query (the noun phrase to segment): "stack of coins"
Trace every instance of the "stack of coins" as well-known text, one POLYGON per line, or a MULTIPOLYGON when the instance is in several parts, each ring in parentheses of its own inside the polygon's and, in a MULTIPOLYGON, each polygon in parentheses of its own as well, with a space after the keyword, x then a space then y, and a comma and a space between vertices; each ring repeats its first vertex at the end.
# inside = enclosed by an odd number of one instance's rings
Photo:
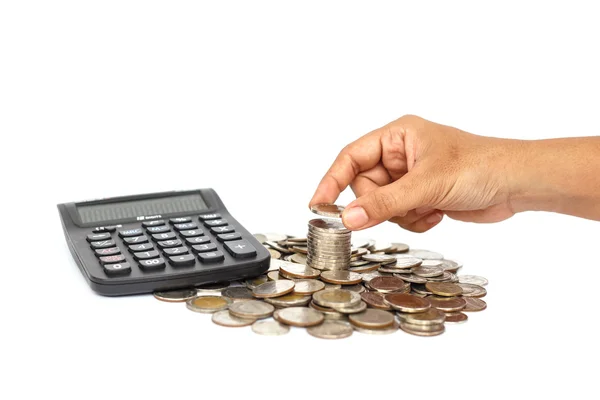
POLYGON ((351 239, 352 245, 346 269, 340 269, 330 260, 316 264, 308 262, 314 244, 311 238, 295 237, 284 234, 267 233, 254 235, 271 253, 271 267, 267 274, 242 281, 226 282, 173 291, 153 293, 157 299, 168 302, 185 302, 188 309, 196 313, 212 314, 211 319, 217 325, 229 327, 250 327, 253 332, 263 335, 283 335, 294 329, 304 329, 314 337, 329 339, 345 338, 356 332, 379 335, 402 331, 415 336, 436 336, 446 332, 446 325, 467 322, 469 314, 486 309, 487 305, 481 298, 487 294, 485 278, 474 275, 458 275, 461 264, 433 251, 414 249, 403 243, 385 243, 372 240, 351 239))
MULTIPOLYGON (((332 219, 311 219, 308 224, 307 247, 307 256, 306 265, 319 270, 339 270, 348 269, 352 252, 351 239, 351 233, 340 221, 332 219)), ((331 218, 340 218, 344 207, 328 204, 319 204, 310 208, 314 213, 331 218)))

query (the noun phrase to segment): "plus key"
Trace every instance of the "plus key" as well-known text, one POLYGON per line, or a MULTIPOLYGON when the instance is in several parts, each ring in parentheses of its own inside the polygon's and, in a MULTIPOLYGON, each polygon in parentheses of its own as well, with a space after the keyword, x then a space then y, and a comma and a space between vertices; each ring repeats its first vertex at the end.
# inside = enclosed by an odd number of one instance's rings
POLYGON ((236 258, 243 258, 252 257, 256 255, 256 250, 248 241, 244 240, 239 240, 235 241, 231 241, 225 242, 224 246, 231 255, 236 258))

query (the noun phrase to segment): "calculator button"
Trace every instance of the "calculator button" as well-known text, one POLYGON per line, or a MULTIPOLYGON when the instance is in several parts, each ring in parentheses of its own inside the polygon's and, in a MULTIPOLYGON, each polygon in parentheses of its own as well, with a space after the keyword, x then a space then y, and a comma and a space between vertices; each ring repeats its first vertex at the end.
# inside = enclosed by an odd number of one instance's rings
POLYGON ((207 244, 193 245, 192 248, 193 251, 197 253, 212 251, 217 249, 217 246, 213 243, 209 243, 207 244))
POLYGON ((133 253, 134 257, 138 260, 144 260, 148 259, 157 258, 160 256, 159 252, 156 250, 150 250, 152 251, 139 252, 133 253))
POLYGON ((169 232, 170 230, 171 229, 167 226, 152 226, 147 228, 147 231, 152 234, 156 233, 160 233, 169 232))
POLYGON ((104 248, 95 250, 95 254, 99 257, 103 256, 107 256, 111 255, 120 254, 120 249, 117 247, 113 247, 111 248, 104 248))
POLYGON ((148 238, 146 236, 142 235, 142 236, 129 237, 123 238, 123 240, 127 245, 136 244, 146 243, 148 242, 148 238))
POLYGON ((208 220, 203 223, 208 227, 210 227, 223 226, 228 224, 227 220, 223 219, 216 219, 212 220, 208 220))
POLYGON ((116 228, 115 226, 107 226, 103 227, 97 227, 93 229, 94 234, 95 233, 108 232, 113 232, 117 229, 116 228))
POLYGON ((215 251, 213 252, 199 253, 198 256, 201 262, 205 263, 216 262, 224 260, 224 254, 220 251, 215 251))
POLYGON ((129 246, 129 250, 132 252, 140 252, 149 250, 153 249, 153 245, 149 243, 143 243, 145 244, 131 245, 129 246))
POLYGON ((115 255, 100 257, 99 259, 102 265, 118 263, 124 262, 125 261, 125 257, 123 255, 119 254, 120 255, 115 255))
POLYGON ((202 244, 209 243, 211 239, 205 236, 200 236, 198 237, 194 237, 186 238, 185 240, 187 244, 192 245, 202 244))
POLYGON ((186 237, 194 237, 203 235, 203 231, 199 229, 194 229, 196 230, 187 230, 178 232, 183 236, 186 237))
POLYGON ((179 255, 188 254, 189 252, 188 248, 184 246, 181 247, 167 248, 163 250, 164 253, 170 256, 179 255))
POLYGON ((241 239, 241 234, 236 232, 232 233, 222 234, 217 235, 217 239, 222 242, 233 240, 237 240, 241 239))
POLYGON ((182 245, 182 244, 181 240, 177 239, 173 240, 171 240, 161 241, 157 242, 157 243, 159 247, 164 249, 165 248, 178 247, 182 245))
POLYGON ((115 247, 116 245, 116 243, 112 240, 102 240, 104 241, 100 241, 92 242, 90 243, 91 247, 95 249, 106 248, 115 247))
POLYGON ((108 264, 104 265, 103 267, 106 274, 110 276, 113 276, 129 274, 131 272, 131 268, 129 263, 127 262, 122 262, 124 263, 108 264))
POLYGON ((219 234, 230 233, 234 232, 234 228, 231 226, 218 226, 220 227, 215 227, 211 228, 211 231, 216 234, 219 234))
POLYGON ((152 238, 156 241, 162 241, 176 239, 175 233, 171 232, 166 233, 154 234, 153 233, 152 238))
POLYGON ((199 218, 201 221, 205 221, 210 220, 217 219, 221 218, 221 215, 217 213, 212 213, 210 214, 204 214, 199 216, 199 218))
POLYGON ((163 220, 153 220, 151 221, 146 221, 142 223, 142 226, 145 227, 158 226, 165 225, 165 221, 163 220))
POLYGON ((195 258, 194 256, 190 254, 185 254, 187 255, 173 256, 169 257, 170 262, 174 267, 185 266, 193 266, 195 263, 195 258))
POLYGON ((174 226, 175 230, 180 231, 185 230, 189 230, 198 228, 198 225, 194 223, 184 223, 180 224, 175 224, 174 226))
POLYGON ((139 261, 140 267, 142 270, 147 271, 157 270, 165 268, 165 262, 163 258, 153 258, 155 259, 151 259, 141 260, 139 261))
POLYGON ((189 217, 179 217, 177 218, 172 218, 169 220, 171 224, 175 224, 186 223, 190 222, 193 220, 189 217))
POLYGON ((90 242, 105 240, 109 240, 112 238, 111 237, 110 233, 95 233, 97 234, 93 234, 87 235, 87 241, 90 242))
POLYGON ((252 257, 256 255, 256 250, 248 241, 244 240, 239 240, 237 241, 225 242, 225 247, 232 256, 236 258, 243 258, 252 257))
POLYGON ((138 229, 133 229, 123 230, 119 231, 119 236, 123 237, 121 238, 130 237, 139 236, 143 234, 143 232, 141 228, 136 228, 138 229))

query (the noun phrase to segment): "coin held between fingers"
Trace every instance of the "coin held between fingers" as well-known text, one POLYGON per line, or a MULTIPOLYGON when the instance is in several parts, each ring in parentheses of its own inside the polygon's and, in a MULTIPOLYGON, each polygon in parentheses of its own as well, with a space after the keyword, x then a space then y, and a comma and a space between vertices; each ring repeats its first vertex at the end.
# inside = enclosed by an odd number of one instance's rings
POLYGON ((358 229, 367 224, 369 220, 369 218, 364 208, 360 207, 353 207, 345 210, 342 216, 342 220, 345 226, 351 229, 358 229))

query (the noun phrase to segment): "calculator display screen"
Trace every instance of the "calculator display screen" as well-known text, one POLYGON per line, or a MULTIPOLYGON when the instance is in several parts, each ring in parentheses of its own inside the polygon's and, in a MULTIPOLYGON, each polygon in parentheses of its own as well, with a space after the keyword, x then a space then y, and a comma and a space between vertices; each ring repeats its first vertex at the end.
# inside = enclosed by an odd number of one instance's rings
POLYGON ((101 223, 107 221, 126 220, 141 216, 166 215, 171 214, 202 211, 208 208, 206 203, 200 194, 195 193, 175 196, 124 201, 112 203, 83 205, 77 205, 78 213, 82 223, 101 223))

